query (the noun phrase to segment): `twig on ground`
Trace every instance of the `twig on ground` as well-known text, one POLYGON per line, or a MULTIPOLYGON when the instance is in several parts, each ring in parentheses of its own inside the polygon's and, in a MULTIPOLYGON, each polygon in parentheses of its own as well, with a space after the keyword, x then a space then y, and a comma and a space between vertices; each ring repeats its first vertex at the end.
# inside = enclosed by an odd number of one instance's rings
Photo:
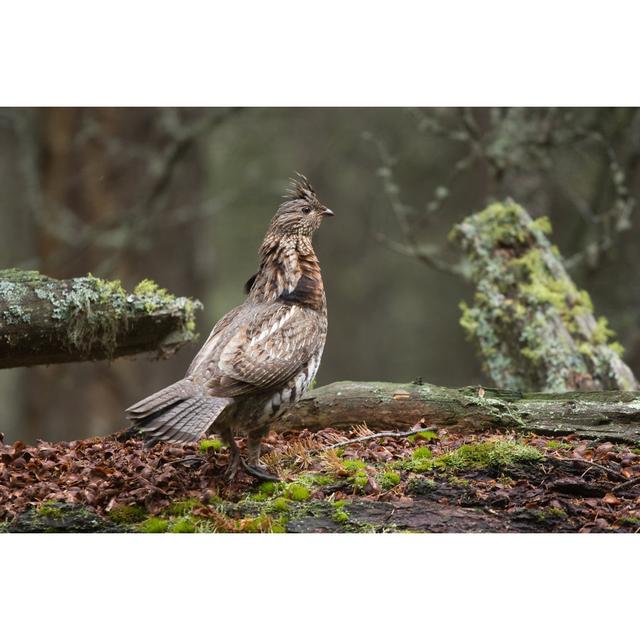
POLYGON ((576 458, 557 458, 549 457, 548 459, 552 461, 555 460, 566 462, 570 462, 578 464, 588 468, 596 468, 604 472, 612 478, 620 482, 626 482, 627 478, 620 473, 606 467, 597 463, 576 458))
POLYGON ((618 486, 613 489, 613 493, 616 494, 621 493, 635 486, 640 483, 640 476, 635 478, 634 478, 625 482, 618 486))
POLYGON ((432 426, 423 428, 406 431, 383 431, 339 442, 326 446, 319 450, 321 452, 361 442, 383 437, 406 437, 417 434, 427 432, 434 432, 436 428, 432 426))

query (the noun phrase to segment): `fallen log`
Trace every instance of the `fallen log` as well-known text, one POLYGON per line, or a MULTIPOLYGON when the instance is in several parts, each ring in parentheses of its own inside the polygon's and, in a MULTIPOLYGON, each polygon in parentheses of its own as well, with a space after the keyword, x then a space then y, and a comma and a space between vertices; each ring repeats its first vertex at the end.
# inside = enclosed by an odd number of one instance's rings
POLYGON ((33 271, 10 270, 0 271, 0 368, 90 360, 110 359, 154 350, 161 356, 170 355, 182 346, 195 339, 195 310, 202 307, 198 301, 182 297, 175 297, 148 280, 141 282, 132 293, 127 293, 121 286, 119 281, 105 281, 91 275, 67 280, 57 280, 33 271))
POLYGON ((280 430, 305 428, 314 431, 326 428, 342 428, 364 423, 372 430, 408 429, 421 422, 427 426, 455 428, 477 431, 492 429, 560 435, 575 434, 581 437, 636 443, 640 441, 640 391, 580 391, 560 393, 529 393, 473 387, 453 389, 427 384, 400 384, 381 382, 364 382, 342 381, 315 389, 300 401, 288 409, 275 427, 280 430))

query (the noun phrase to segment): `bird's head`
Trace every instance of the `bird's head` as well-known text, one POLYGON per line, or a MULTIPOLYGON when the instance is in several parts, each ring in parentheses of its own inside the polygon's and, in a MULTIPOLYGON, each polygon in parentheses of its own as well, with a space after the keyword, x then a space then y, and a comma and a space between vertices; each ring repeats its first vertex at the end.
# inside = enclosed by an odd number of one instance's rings
POLYGON ((333 211, 321 203, 307 178, 297 173, 297 177, 291 180, 291 185, 284 197, 284 201, 280 206, 271 222, 270 231, 278 235, 303 236, 310 237, 320 226, 325 217, 334 215, 333 211))

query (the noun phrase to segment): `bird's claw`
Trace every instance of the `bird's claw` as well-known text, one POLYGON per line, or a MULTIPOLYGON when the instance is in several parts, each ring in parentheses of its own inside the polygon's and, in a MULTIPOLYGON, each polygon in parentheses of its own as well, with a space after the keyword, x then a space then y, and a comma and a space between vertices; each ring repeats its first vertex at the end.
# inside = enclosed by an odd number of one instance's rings
POLYGON ((280 482, 280 478, 276 476, 271 474, 265 469, 255 466, 249 465, 244 459, 240 458, 240 461, 245 472, 255 478, 265 482, 280 482))

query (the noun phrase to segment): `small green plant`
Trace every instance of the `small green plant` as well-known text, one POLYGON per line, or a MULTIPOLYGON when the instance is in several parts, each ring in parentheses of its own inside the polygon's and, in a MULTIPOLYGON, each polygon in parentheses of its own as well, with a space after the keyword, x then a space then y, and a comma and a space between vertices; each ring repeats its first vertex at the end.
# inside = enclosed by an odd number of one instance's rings
POLYGON ((346 460, 342 462, 343 468, 348 472, 356 472, 362 470, 366 468, 366 464, 362 460, 354 459, 349 459, 351 460, 346 460))
POLYGON ((196 523, 193 519, 188 516, 184 516, 175 520, 170 523, 168 530, 171 533, 196 533, 196 523))
POLYGON ((554 440, 550 440, 546 443, 546 447, 552 449, 556 450, 557 449, 570 449, 572 448, 570 444, 554 440))
POLYGON ((57 519, 62 517, 62 511, 59 504, 54 501, 48 501, 40 504, 37 509, 38 515, 44 517, 57 519))
POLYGON ((285 512, 289 510, 291 504, 291 500, 282 496, 276 498, 272 501, 270 506, 271 510, 285 512))
POLYGON ((195 508, 201 505, 201 503, 198 499, 194 498, 191 498, 175 502, 168 507, 167 512, 172 515, 177 516, 184 516, 191 512, 195 508))
POLYGON ((285 496, 291 500, 298 501, 302 501, 307 500, 310 496, 310 490, 306 487, 300 484, 292 483, 286 487, 285 492, 285 496))
POLYGON ((138 505, 123 505, 113 508, 108 515, 109 519, 118 524, 130 524, 139 522, 145 519, 146 513, 142 507, 138 505))
POLYGON ((399 484, 401 480, 400 474, 394 471, 389 470, 386 471, 380 476, 379 481, 380 486, 383 490, 387 490, 391 489, 399 484))
POLYGON ((223 444, 220 440, 214 439, 209 440, 201 440, 199 447, 201 453, 206 453, 210 450, 216 452, 220 450, 223 446, 223 444))
POLYGON ((151 517, 141 523, 138 527, 138 531, 142 533, 164 533, 168 531, 169 525, 169 521, 158 517, 151 517))
POLYGON ((349 520, 349 516, 347 512, 341 507, 334 509, 332 516, 333 521, 339 524, 346 524, 349 520))
POLYGON ((407 440, 411 442, 415 442, 421 440, 427 441, 428 442, 434 440, 438 440, 438 436, 435 432, 431 431, 425 431, 408 436, 407 440))

